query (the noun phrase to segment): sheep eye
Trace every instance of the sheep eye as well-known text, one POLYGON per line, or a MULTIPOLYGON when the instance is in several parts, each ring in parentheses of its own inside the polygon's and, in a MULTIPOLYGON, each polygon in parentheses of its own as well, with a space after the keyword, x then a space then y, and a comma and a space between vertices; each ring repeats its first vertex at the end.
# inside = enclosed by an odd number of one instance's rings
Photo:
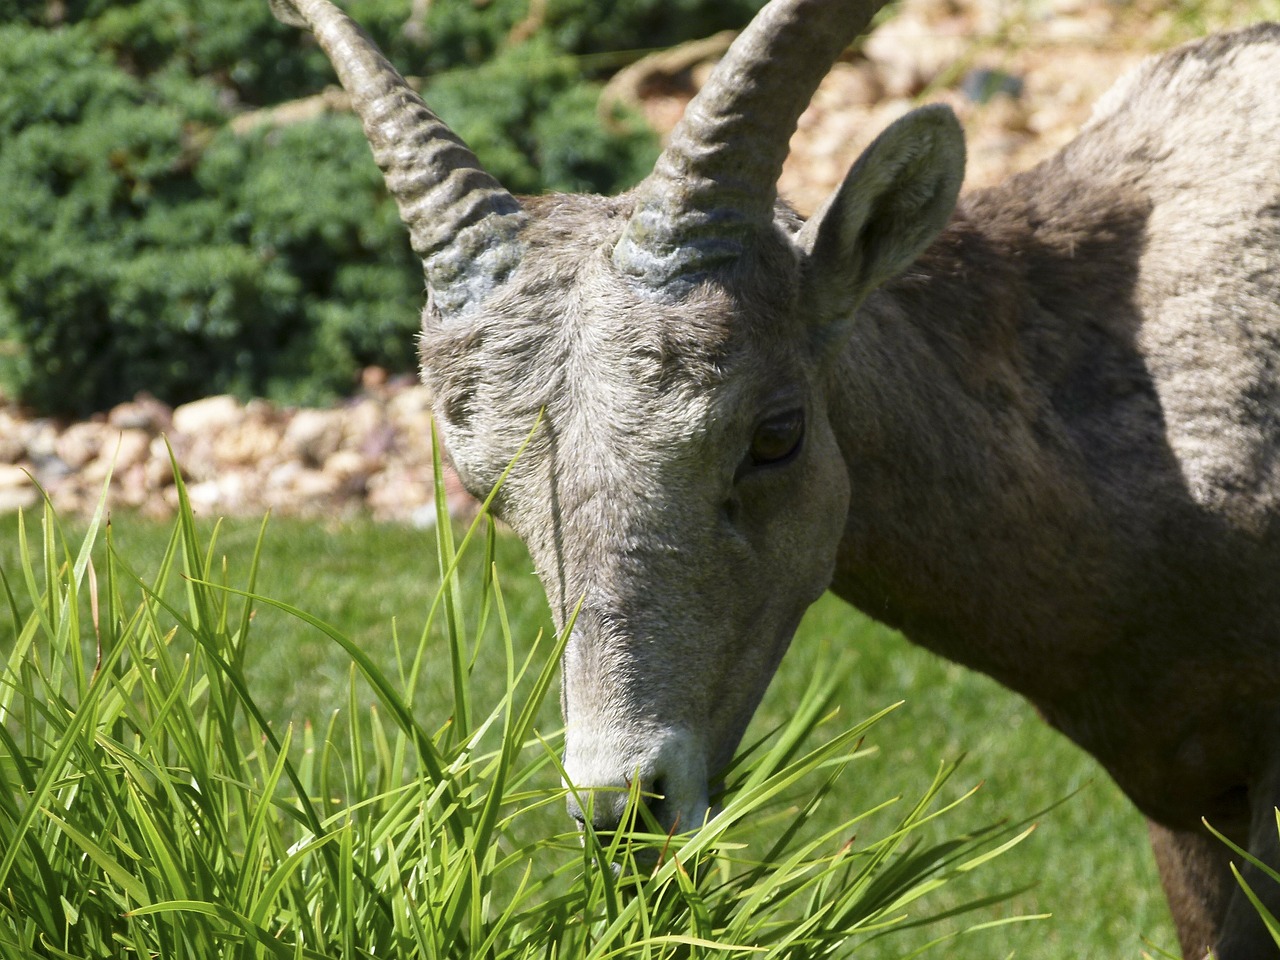
POLYGON ((800 408, 769 417, 758 424, 753 435, 749 452, 749 459, 752 464, 758 466, 779 464, 789 459, 798 451, 804 436, 804 411, 800 408))

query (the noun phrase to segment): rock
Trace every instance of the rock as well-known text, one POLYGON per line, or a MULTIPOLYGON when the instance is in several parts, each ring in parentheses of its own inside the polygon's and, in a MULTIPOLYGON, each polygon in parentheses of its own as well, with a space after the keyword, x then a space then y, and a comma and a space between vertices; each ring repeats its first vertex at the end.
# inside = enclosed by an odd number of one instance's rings
POLYGON ((338 492, 339 483, 336 477, 322 470, 302 470, 294 479, 289 492, 291 496, 304 500, 311 500, 331 497, 338 492))
POLYGON ((25 486, 34 486, 33 480, 26 469, 16 465, 5 464, 0 466, 0 489, 13 489, 25 486))
POLYGON ((1073 42, 1087 43, 1095 38, 1110 35, 1114 29, 1115 17, 1105 5, 1093 5, 1086 7, 1081 5, 1075 10, 1069 12, 1065 10, 1059 11, 1060 15, 1049 18, 1045 24, 1045 32, 1047 36, 1060 43, 1073 42))
POLYGON ((846 109, 852 107, 866 109, 872 108, 884 98, 885 91, 877 70, 869 61, 860 61, 852 63, 837 62, 824 80, 827 90, 839 95, 838 103, 846 109))
POLYGON ((235 425, 243 415, 243 408, 237 399, 228 395, 219 395, 187 403, 174 409, 172 416, 172 428, 175 433, 188 435, 194 438, 215 435, 235 425))
POLYGON ((323 467, 323 472, 334 479, 341 493, 347 496, 363 496, 369 477, 376 472, 380 464, 357 451, 351 450, 342 450, 337 452, 326 461, 323 467))
POLYGON ((391 396, 386 408, 387 418, 394 439, 388 446, 387 455, 430 464, 432 455, 431 447, 432 408, 430 391, 421 386, 413 386, 391 396))
POLYGON ((0 464, 0 513, 8 513, 34 506, 39 502, 40 496, 34 482, 25 470, 15 465, 0 464))
POLYGON ((144 393, 139 395, 133 400, 118 405, 109 412, 107 419, 108 424, 118 430, 140 430, 153 434, 165 432, 172 428, 173 412, 168 405, 144 393))
POLYGON ((388 382, 388 373, 384 368, 377 366, 368 366, 361 371, 361 385, 364 390, 370 392, 378 392, 385 388, 388 382))
POLYGON ((285 429, 282 440, 282 451, 285 456, 301 458, 308 466, 319 467, 337 452, 344 439, 345 427, 341 411, 314 409, 302 409, 295 412, 285 429))
POLYGON ((369 479, 366 496, 366 503, 376 520, 397 520, 409 518, 420 508, 431 507, 433 486, 431 466, 427 464, 414 466, 392 465, 369 479))
POLYGON ((23 437, 23 428, 20 421, 5 411, 0 411, 0 463, 7 464, 15 463, 25 455, 25 443, 23 437))
MULTIPOLYGON (((253 501, 252 493, 256 493, 256 478, 251 473, 241 470, 229 470, 215 479, 196 482, 187 486, 188 499, 197 514, 207 516, 243 513, 247 505, 253 501)), ((176 487, 168 487, 158 496, 176 504, 176 487)), ((148 492, 148 496, 157 496, 152 487, 148 492)))
POLYGON ((386 407, 389 418, 398 424, 420 422, 423 417, 430 417, 432 410, 431 392, 425 386, 415 385, 404 389, 391 396, 387 402, 386 407))
POLYGON ((103 446, 105 428, 102 424, 90 421, 72 424, 56 438, 54 448, 57 456, 69 469, 78 470, 93 460, 97 459, 103 446))
MULTIPOLYGON (((108 426, 94 424, 98 431, 95 457, 79 468, 79 479, 95 487, 104 480, 109 472, 114 476, 119 477, 132 468, 143 464, 148 458, 152 439, 144 430, 133 428, 121 431, 108 426)), ((74 425, 59 438, 60 447, 75 429, 74 425)), ((64 453, 63 460, 68 456, 64 453)))
POLYGON ((0 488, 0 514, 16 512, 20 510, 29 509, 37 505, 40 499, 38 491, 33 486, 26 488, 0 488))
POLYGON ((295 460, 287 460, 269 470, 264 479, 263 490, 272 490, 289 486, 297 475, 305 468, 295 460))
POLYGON ((907 7, 872 33, 863 44, 864 54, 876 65, 879 77, 887 94, 893 97, 914 97, 936 80, 947 69, 962 58, 970 48, 971 40, 964 35, 965 25, 928 10, 907 7))
MULTIPOLYGON (((316 506, 318 502, 329 502, 339 491, 340 483, 337 478, 321 470, 299 467, 295 469, 273 471, 266 486, 265 497, 266 505, 273 508, 281 507, 294 510, 316 506)), ((295 462, 290 467, 297 466, 295 462)))
POLYGON ((85 515, 92 513, 97 507, 102 492, 100 486, 93 488, 72 484, 65 484, 49 492, 54 508, 60 516, 85 515))
MULTIPOLYGON (((219 505, 221 498, 221 493, 218 482, 214 480, 206 480, 189 485, 186 490, 188 499, 193 508, 209 508, 219 505)), ((176 496, 174 502, 176 506, 176 496)))
POLYGON ((283 432, 278 416, 269 405, 261 401, 253 401, 241 411, 233 429, 225 428, 213 438, 213 453, 215 460, 224 464, 244 466, 261 462, 278 460, 283 432))
POLYGON ((20 429, 25 457, 33 461, 48 460, 56 457, 56 451, 58 432, 52 421, 45 419, 38 419, 26 423, 20 429))
MULTIPOLYGON (((145 429, 139 428, 129 428, 123 430, 114 438, 114 442, 106 444, 104 450, 114 456, 118 470, 127 470, 139 464, 143 464, 152 456, 156 445, 145 429)), ((159 443, 162 451, 164 450, 163 443, 159 443)))
POLYGON ((165 443, 163 437, 155 437, 150 439, 145 462, 144 471, 146 484, 150 489, 157 490, 170 485, 174 483, 173 468, 168 448, 165 443))
POLYGON ((382 403, 366 396, 341 409, 343 428, 343 446, 360 447, 383 426, 386 418, 382 403))
POLYGON ((966 98, 975 104, 986 104, 999 96, 1015 99, 1021 98, 1024 88, 1024 83, 1022 79, 1002 70, 982 67, 969 70, 960 83, 960 90, 966 98))

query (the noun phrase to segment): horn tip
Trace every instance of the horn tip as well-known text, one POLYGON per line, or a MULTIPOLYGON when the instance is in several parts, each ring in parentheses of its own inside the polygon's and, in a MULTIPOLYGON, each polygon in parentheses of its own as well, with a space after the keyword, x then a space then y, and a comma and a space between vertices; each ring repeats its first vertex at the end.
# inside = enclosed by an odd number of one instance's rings
POLYGON ((282 23, 292 27, 307 29, 310 25, 306 18, 299 11, 293 0, 268 0, 270 9, 274 17, 282 23))

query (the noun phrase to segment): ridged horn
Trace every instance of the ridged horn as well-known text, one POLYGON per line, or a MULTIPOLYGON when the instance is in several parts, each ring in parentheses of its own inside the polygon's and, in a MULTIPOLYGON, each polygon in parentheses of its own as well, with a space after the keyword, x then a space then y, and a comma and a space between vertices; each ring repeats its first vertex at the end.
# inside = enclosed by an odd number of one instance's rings
POLYGON ((824 75, 846 46, 862 32, 885 0, 772 0, 740 34, 686 110, 649 177, 636 188, 636 207, 613 253, 616 266, 656 288, 733 263, 773 221, 777 182, 798 120, 824 75))
POLYGON ((461 313, 500 284, 519 262, 522 250, 518 235, 525 218, 518 201, 481 167, 475 155, 426 105, 359 26, 327 0, 270 0, 272 11, 281 22, 311 30, 331 62, 361 121, 376 161, 410 231, 412 247, 421 258, 434 303, 444 316, 461 313))

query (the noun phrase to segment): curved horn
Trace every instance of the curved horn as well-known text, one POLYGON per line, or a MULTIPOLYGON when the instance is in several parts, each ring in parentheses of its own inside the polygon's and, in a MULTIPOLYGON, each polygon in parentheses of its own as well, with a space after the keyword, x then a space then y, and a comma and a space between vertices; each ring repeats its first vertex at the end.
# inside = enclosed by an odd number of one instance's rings
POLYGON ((484 170, 468 147, 430 110, 359 26, 327 0, 271 0, 272 12, 284 23, 310 29, 333 65, 351 100, 389 189, 410 232, 413 249, 421 257, 434 304, 447 316, 478 302, 515 268, 522 252, 518 236, 524 217, 518 201, 484 170))
POLYGON ((819 82, 846 46, 864 29, 885 0, 772 0, 742 32, 689 105, 649 177, 636 188, 636 208, 613 254, 618 267, 655 287, 735 261, 758 233, 773 222, 777 183, 796 124, 819 82))

